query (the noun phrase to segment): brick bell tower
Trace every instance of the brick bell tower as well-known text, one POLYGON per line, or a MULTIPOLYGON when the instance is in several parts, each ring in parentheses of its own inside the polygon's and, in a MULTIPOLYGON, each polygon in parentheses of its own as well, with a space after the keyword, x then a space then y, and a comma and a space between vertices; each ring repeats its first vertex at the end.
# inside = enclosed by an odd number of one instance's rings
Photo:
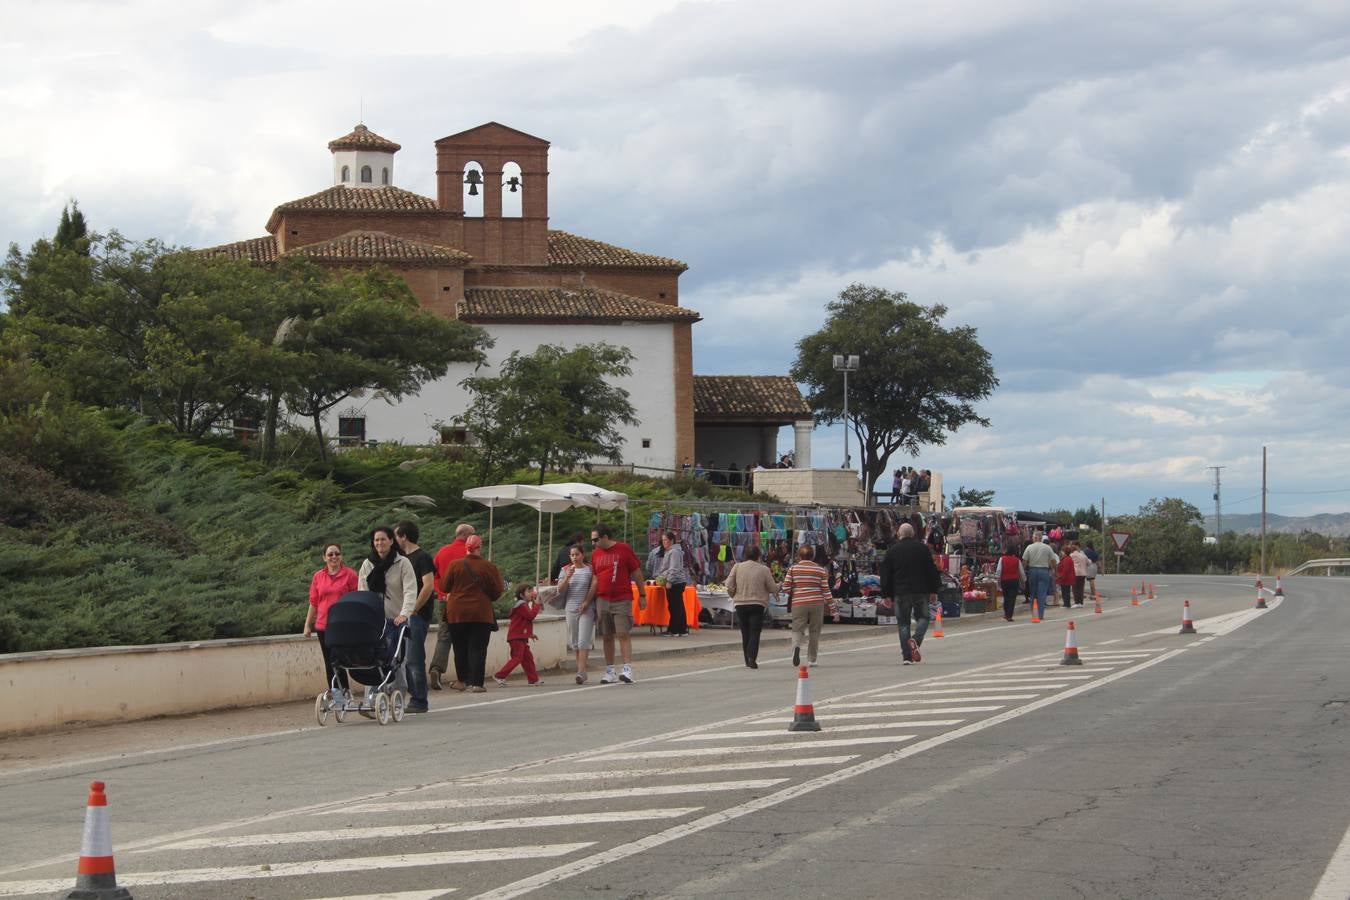
POLYGON ((463 215, 464 237, 461 248, 473 256, 475 265, 516 266, 545 266, 547 262, 548 202, 548 141, 491 121, 483 125, 437 140, 437 196, 439 208, 463 215))

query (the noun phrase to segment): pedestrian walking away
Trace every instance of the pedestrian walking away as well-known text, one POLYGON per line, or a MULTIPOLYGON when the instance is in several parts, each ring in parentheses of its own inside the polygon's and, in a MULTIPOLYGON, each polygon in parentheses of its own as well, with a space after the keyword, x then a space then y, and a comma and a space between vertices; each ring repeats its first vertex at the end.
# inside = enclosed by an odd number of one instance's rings
POLYGON ((898 631, 904 665, 919 663, 922 659, 921 647, 930 621, 930 604, 936 603, 940 584, 940 574, 927 545, 917 540, 913 525, 904 522, 898 529, 898 540, 886 552, 881 565, 880 584, 882 595, 892 598, 896 611, 898 631))
POLYGON ((762 551, 758 545, 748 545, 744 551, 744 559, 733 566, 726 583, 728 594, 733 598, 736 620, 741 635, 744 661, 747 668, 757 669, 760 638, 765 616, 768 610, 770 596, 780 591, 780 585, 774 581, 771 570, 761 560, 762 551))
POLYGON ((437 616, 438 626, 437 641, 429 668, 428 675, 430 689, 438 691, 442 689, 442 677, 448 668, 451 649, 450 633, 446 622, 444 605, 445 595, 440 586, 451 563, 464 558, 467 554, 465 548, 467 539, 475 534, 475 528, 467 523, 460 523, 455 528, 452 542, 440 548, 434 558, 435 572, 435 580, 438 590, 439 604, 441 608, 437 616))
POLYGON ((635 680, 631 665, 632 591, 636 585, 639 609, 646 610, 646 604, 641 565, 631 547, 626 543, 614 540, 607 525, 599 522, 592 530, 593 549, 591 563, 593 574, 590 591, 596 605, 597 627, 602 638, 606 670, 600 681, 606 685, 620 681, 631 685, 635 680), (622 659, 622 670, 615 673, 615 648, 616 642, 622 659))
POLYGON ((787 593, 793 636, 792 660, 794 667, 801 665, 802 650, 806 649, 807 665, 817 665, 819 640, 827 608, 837 623, 840 618, 831 595, 828 571, 814 560, 815 553, 811 546, 804 545, 798 549, 798 561, 788 570, 781 588, 787 593))
POLYGON ((487 649, 495 623, 494 601, 504 592, 504 582, 496 564, 482 558, 482 539, 476 534, 468 537, 465 543, 466 557, 450 564, 440 584, 441 589, 447 596, 445 613, 457 677, 449 686, 453 690, 481 693, 485 691, 484 683, 487 649))
POLYGON ((1025 548, 1022 555, 1022 560, 1026 568, 1028 585, 1034 605, 1034 618, 1044 619, 1045 615, 1046 599, 1050 592, 1054 569, 1058 564, 1058 557, 1050 546, 1048 536, 1042 535, 1039 540, 1034 541, 1025 548))
POLYGON ((1009 544, 999 562, 999 579, 1003 600, 1004 617, 1006 621, 1013 621, 1017 595, 1026 577, 1025 569, 1016 546, 1009 544))
POLYGON ((1069 544, 1064 547, 1065 551, 1058 561, 1056 567, 1055 581, 1061 592, 1062 604, 1064 608, 1072 608, 1072 592, 1075 582, 1074 562, 1069 551, 1073 545, 1069 544))

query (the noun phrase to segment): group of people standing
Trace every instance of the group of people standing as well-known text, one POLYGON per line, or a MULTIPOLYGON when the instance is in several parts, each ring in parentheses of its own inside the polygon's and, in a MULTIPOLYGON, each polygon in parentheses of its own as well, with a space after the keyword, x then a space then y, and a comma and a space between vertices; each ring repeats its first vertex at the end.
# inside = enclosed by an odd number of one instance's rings
POLYGON ((1042 534, 1038 540, 1034 540, 1019 554, 1016 545, 1010 545, 999 560, 998 571, 1005 621, 1013 621, 1018 591, 1025 592, 1027 603, 1033 604, 1037 618, 1044 617, 1047 599, 1053 594, 1053 587, 1059 587, 1063 608, 1083 607, 1089 586, 1094 584, 1100 557, 1090 541, 1080 546, 1076 541, 1067 541, 1058 550, 1048 534, 1042 534))
POLYGON ((932 477, 931 470, 926 469, 921 471, 909 466, 904 466, 898 469, 893 470, 892 483, 892 504, 913 505, 917 504, 919 495, 930 489, 932 477))

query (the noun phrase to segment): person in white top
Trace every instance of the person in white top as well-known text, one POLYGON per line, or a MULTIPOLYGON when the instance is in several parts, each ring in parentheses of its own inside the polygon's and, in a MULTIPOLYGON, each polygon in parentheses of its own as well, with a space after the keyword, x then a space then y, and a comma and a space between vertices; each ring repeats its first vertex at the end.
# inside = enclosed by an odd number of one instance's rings
POLYGON ((1089 568, 1090 560, 1081 547, 1075 544, 1071 557, 1073 561, 1075 574, 1075 582, 1073 586, 1073 598, 1075 607, 1083 607, 1085 598, 1085 587, 1089 568))
POLYGON ((1039 541, 1034 541, 1024 549, 1022 559, 1024 564, 1037 618, 1044 618, 1046 599, 1051 589, 1053 572, 1058 563, 1059 558, 1050 545, 1048 535, 1042 535, 1039 541))
POLYGON ((561 570, 557 590, 565 599, 565 612, 568 634, 568 648, 575 650, 576 668, 575 683, 582 684, 586 683, 589 653, 592 649, 596 621, 593 597, 590 590, 594 573, 586 561, 585 553, 579 543, 569 548, 570 563, 561 570))

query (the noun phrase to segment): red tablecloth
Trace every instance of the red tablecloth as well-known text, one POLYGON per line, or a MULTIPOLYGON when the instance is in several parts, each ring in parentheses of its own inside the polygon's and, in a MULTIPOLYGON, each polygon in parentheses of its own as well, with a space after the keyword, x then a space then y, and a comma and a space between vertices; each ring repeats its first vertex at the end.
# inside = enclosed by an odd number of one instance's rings
MULTIPOLYGON (((664 627, 668 626, 670 621, 667 591, 665 587, 649 582, 645 585, 646 599, 646 610, 639 609, 638 600, 638 589, 635 584, 632 589, 633 597, 633 614, 634 624, 664 627)), ((686 585, 683 598, 688 626, 692 631, 700 628, 699 617, 702 607, 694 585, 686 585)))

